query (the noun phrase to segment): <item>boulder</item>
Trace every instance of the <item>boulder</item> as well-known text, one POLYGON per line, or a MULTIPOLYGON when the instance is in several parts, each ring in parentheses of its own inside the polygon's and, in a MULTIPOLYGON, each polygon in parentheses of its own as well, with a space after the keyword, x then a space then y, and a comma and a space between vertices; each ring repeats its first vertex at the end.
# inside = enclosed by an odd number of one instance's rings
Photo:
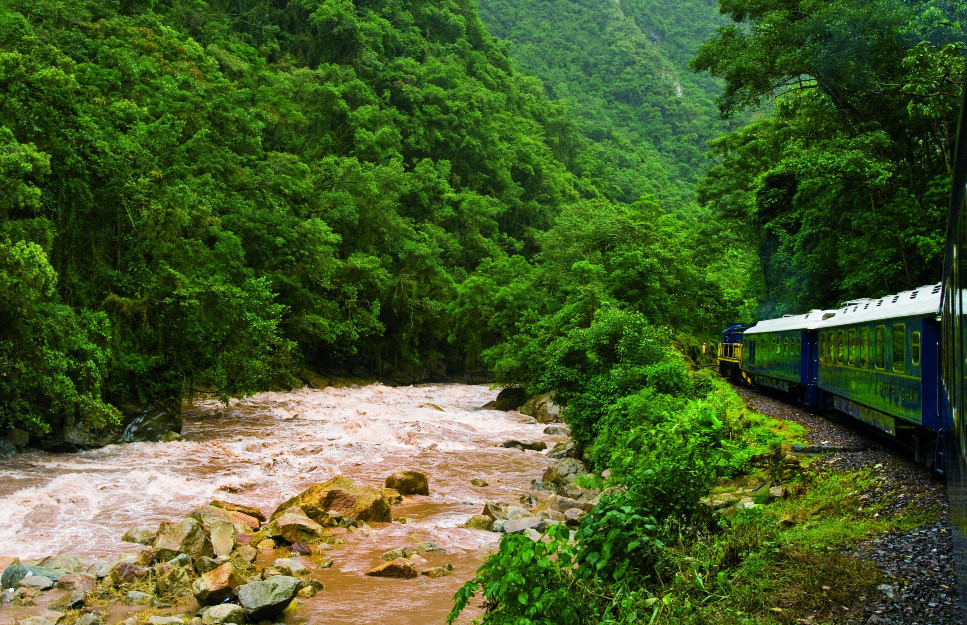
POLYGON ((126 542, 150 546, 155 542, 158 534, 158 530, 154 528, 133 528, 126 531, 122 537, 121 541, 126 542))
POLYGON ((252 563, 257 559, 258 551, 249 545, 239 545, 234 553, 234 557, 238 558, 244 562, 252 563))
POLYGON ((402 501, 402 497, 400 492, 393 488, 384 488, 380 490, 380 491, 386 500, 390 505, 399 505, 402 501))
MULTIPOLYGON (((291 543, 314 541, 323 536, 325 532, 323 526, 308 517, 299 506, 288 509, 282 514, 268 523, 265 529, 266 534, 271 537, 280 537, 291 543)), ((262 545, 268 541, 261 541, 257 548, 263 549, 262 545)))
POLYGON ((395 489, 399 494, 404 496, 415 495, 429 495, 428 479, 426 475, 420 472, 405 470, 395 473, 387 478, 385 484, 386 488, 395 489))
POLYGON ((507 517, 502 507, 492 502, 485 503, 485 505, 481 514, 491 519, 491 520, 506 519, 507 517))
POLYGON ((542 402, 538 402, 534 410, 533 415, 538 422, 544 424, 560 422, 561 408, 548 397, 542 402))
POLYGON ((0 456, 11 455, 18 453, 17 447, 8 441, 4 439, 0 439, 0 456))
POLYGON ((252 623, 272 618, 281 613, 292 600, 299 590, 300 585, 298 580, 291 576, 279 575, 263 581, 254 582, 241 586, 238 590, 238 599, 252 623))
POLYGON ((567 457, 574 457, 577 455, 575 442, 571 441, 563 441, 556 444, 547 455, 553 459, 561 459, 567 457))
POLYGON ((572 527, 579 525, 581 517, 585 514, 585 510, 578 508, 571 508, 564 511, 565 520, 565 524, 572 527))
POLYGON ((147 623, 150 625, 183 625, 185 621, 183 618, 174 616, 162 616, 156 615, 148 618, 147 623))
POLYGON ((215 605, 235 596, 235 589, 242 585, 243 581, 231 564, 226 563, 206 573, 193 583, 192 589, 195 597, 200 605, 215 605))
POLYGON ((221 625, 226 624, 241 625, 246 622, 246 612, 241 606, 233 604, 220 604, 207 609, 201 619, 204 625, 221 625))
POLYGON ((528 529, 533 529, 537 530, 539 527, 546 526, 544 520, 538 517, 524 517, 522 518, 509 520, 503 524, 503 533, 508 534, 519 534, 523 533, 528 529))
POLYGON ((497 410, 507 411, 519 409, 527 401, 527 395, 525 389, 518 387, 509 387, 503 389, 498 393, 495 406, 497 410))
POLYGON ((153 598, 151 594, 139 591, 132 591, 127 592, 123 600, 124 605, 132 606, 141 605, 147 605, 151 604, 153 598))
POLYGON ((197 559, 194 563, 194 568, 199 575, 203 575, 217 568, 224 563, 212 558, 203 556, 197 559))
POLYGON ((315 485, 280 505, 273 515, 272 519, 279 518, 288 508, 300 507, 308 517, 322 525, 338 525, 333 520, 334 516, 346 517, 357 521, 376 522, 392 522, 390 505, 380 490, 363 486, 359 486, 343 476, 337 476, 324 483, 315 485))
POLYGON ((97 587, 97 581, 95 577, 82 573, 74 573, 64 576, 57 580, 56 586, 61 589, 68 591, 82 590, 88 593, 94 592, 97 587))
POLYGON ((421 575, 426 576, 432 579, 442 578, 451 574, 453 570, 452 564, 444 564, 443 565, 433 568, 421 572, 421 575))
POLYGON ((488 482, 482 479, 478 478, 474 478, 469 482, 473 486, 482 488, 488 486, 489 484, 488 482))
POLYGON ((402 578, 406 579, 415 578, 418 574, 417 570, 407 559, 401 558, 396 559, 382 564, 365 573, 366 576, 397 578, 402 578))
POLYGON ((184 597, 193 595, 192 584, 192 577, 190 573, 186 568, 173 566, 168 563, 161 563, 154 567, 156 587, 158 595, 167 595, 175 597, 184 597))
MULTIPOLYGON (((48 612, 43 615, 32 616, 24 619, 20 619, 16 621, 17 625, 55 625, 63 618, 62 614, 55 612, 48 612), (56 617, 51 616, 56 614, 56 617)), ((1 444, 7 441, 0 441, 1 444)), ((3 455, 1 450, 0 455, 3 455)))
POLYGON ((21 429, 15 428, 11 428, 6 431, 6 440, 11 444, 17 448, 23 448, 28 445, 30 438, 29 433, 21 429))
POLYGON ((584 463, 574 458, 564 458, 559 460, 545 471, 542 480, 547 483, 551 483, 563 486, 570 484, 580 475, 588 473, 587 469, 584 463))
POLYGON ((575 499, 558 495, 554 495, 546 500, 546 504, 549 508, 560 512, 564 512, 569 509, 574 508, 583 508, 584 506, 581 502, 575 499))
POLYGON ((120 437, 121 442, 157 441, 169 431, 181 433, 183 421, 180 411, 180 406, 167 406, 160 403, 156 403, 144 408, 140 408, 127 406, 121 407, 125 417, 123 431, 120 437))
POLYGON ((43 559, 39 562, 39 566, 48 569, 55 569, 71 573, 77 573, 82 571, 84 566, 79 558, 70 556, 51 556, 43 559))
POLYGON ((547 444, 542 441, 527 441, 509 440, 501 444, 501 447, 508 448, 516 448, 522 450, 527 450, 542 451, 547 449, 547 444))
POLYGON ((279 558, 274 561, 272 566, 278 570, 283 576, 300 577, 309 576, 311 571, 301 563, 291 558, 279 558))
POLYGON ((190 517, 173 524, 163 522, 153 546, 156 560, 167 561, 180 553, 184 553, 194 559, 205 556, 211 558, 214 554, 213 546, 203 525, 195 518, 190 517))
POLYGON ((97 612, 93 612, 80 615, 74 625, 104 625, 105 622, 103 616, 97 612))
POLYGON ((189 517, 196 519, 202 524, 206 531, 210 531, 218 523, 224 523, 232 526, 236 529, 235 533, 250 532, 258 529, 259 523, 257 519, 236 511, 231 511, 209 505, 198 507, 189 514, 189 517))
POLYGON ((213 500, 210 505, 214 507, 223 509, 232 512, 238 512, 256 519, 261 522, 266 521, 266 518, 259 509, 253 507, 217 500, 213 500))
POLYGON ((85 605, 88 597, 88 592, 81 590, 75 590, 66 594, 51 605, 51 610, 63 611, 79 609, 85 605))
POLYGON ((543 431, 544 435, 555 436, 567 436, 569 433, 567 429, 561 426, 551 425, 546 427, 543 431))
POLYGON ((28 575, 19 580, 14 587, 21 588, 31 588, 41 590, 46 590, 53 587, 54 583, 51 579, 41 575, 28 575))
POLYGON ((490 530, 493 521, 490 517, 483 515, 474 515, 460 527, 466 528, 477 529, 486 531, 490 530))
POLYGON ((166 443, 183 441, 183 438, 180 433, 173 431, 168 431, 159 438, 159 442, 166 443))
POLYGON ((115 586, 120 586, 126 584, 132 584, 141 582, 149 578, 150 570, 146 567, 129 562, 121 562, 117 563, 111 570, 110 575, 112 581, 115 586))
POLYGON ((390 561, 400 558, 409 558, 414 552, 409 548, 401 547, 383 553, 380 557, 381 560, 390 561))
POLYGON ((210 529, 210 539, 215 556, 228 556, 234 551, 236 544, 236 536, 237 532, 235 527, 232 523, 219 522, 215 522, 210 529))

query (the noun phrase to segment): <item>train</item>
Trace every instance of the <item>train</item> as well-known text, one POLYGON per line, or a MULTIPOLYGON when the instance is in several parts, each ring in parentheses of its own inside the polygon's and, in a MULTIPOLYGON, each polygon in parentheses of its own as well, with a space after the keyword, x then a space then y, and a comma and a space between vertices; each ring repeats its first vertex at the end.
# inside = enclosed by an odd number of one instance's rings
POLYGON ((725 376, 790 393, 807 406, 835 409, 880 429, 912 449, 916 460, 934 468, 946 479, 954 551, 962 613, 967 615, 967 428, 964 421, 967 402, 967 232, 967 90, 963 91, 956 139, 943 267, 940 282, 882 297, 850 300, 833 309, 818 309, 750 324, 731 324, 723 331, 718 350, 719 371, 725 376))

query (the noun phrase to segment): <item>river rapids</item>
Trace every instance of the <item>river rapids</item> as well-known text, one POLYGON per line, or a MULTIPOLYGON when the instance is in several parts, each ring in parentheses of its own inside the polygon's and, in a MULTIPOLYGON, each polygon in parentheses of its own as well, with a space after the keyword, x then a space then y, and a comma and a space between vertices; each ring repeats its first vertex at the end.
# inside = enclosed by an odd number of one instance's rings
MULTIPOLYGON (((27 453, 0 459, 0 556, 17 556, 24 560, 53 555, 75 555, 89 562, 109 560, 136 547, 119 539, 127 529, 177 520, 216 498, 260 508, 267 516, 282 502, 311 485, 341 474, 361 484, 382 487, 386 477, 400 470, 417 470, 429 475, 431 495, 406 497, 393 511, 394 520, 405 516, 407 523, 374 523, 370 531, 354 531, 343 536, 345 543, 329 553, 335 565, 314 574, 327 589, 307 601, 287 623, 424 625, 444 622, 454 593, 497 545, 497 534, 458 527, 490 501, 515 501, 550 463, 545 454, 498 447, 508 438, 545 440, 551 445, 562 438, 542 435, 543 426, 527 424, 520 413, 481 409, 497 395, 486 386, 446 384, 394 388, 375 384, 361 387, 263 393, 227 406, 214 402, 202 402, 186 410, 182 442, 125 444, 74 454, 27 453), (379 563, 379 555, 389 549, 432 542, 447 552, 425 554, 430 566, 453 564, 454 574, 446 578, 405 580, 365 577, 363 573, 379 563), (469 484, 476 477, 489 484, 481 488, 469 484)), ((0 625, 10 620, 0 612, 0 625)))

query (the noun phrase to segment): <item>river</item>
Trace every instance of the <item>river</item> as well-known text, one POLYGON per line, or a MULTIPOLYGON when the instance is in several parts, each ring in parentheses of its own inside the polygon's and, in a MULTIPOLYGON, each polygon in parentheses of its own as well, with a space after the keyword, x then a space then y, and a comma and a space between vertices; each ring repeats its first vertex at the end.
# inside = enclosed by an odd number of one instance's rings
MULTIPOLYGON (((0 555, 29 559, 52 555, 75 555, 89 561, 103 561, 132 550, 132 545, 119 541, 125 530, 179 519, 215 498, 258 507, 268 516, 278 504, 308 487, 340 474, 366 485, 382 486, 386 477, 403 468, 428 474, 431 495, 408 497, 392 510, 394 519, 406 517, 407 523, 372 523, 372 532, 356 531, 344 535, 345 544, 330 552, 335 566, 313 573, 327 589, 306 601, 291 623, 424 625, 443 622, 454 593, 497 545, 497 534, 458 527, 490 501, 515 502, 550 462, 545 454, 498 447, 509 438, 544 439, 551 446, 562 438, 542 435, 543 425, 527 424, 521 414, 481 409, 497 395, 486 386, 443 384, 393 388, 377 384, 357 387, 263 393, 227 406, 210 401, 186 409, 182 442, 125 444, 74 454, 27 453, 0 460, 0 555), (455 574, 439 579, 400 580, 364 577, 385 550, 433 542, 447 553, 427 553, 428 566, 451 563, 455 574), (488 487, 471 486, 473 477, 487 481, 488 487)), ((0 611, 0 625, 8 621, 0 611)))

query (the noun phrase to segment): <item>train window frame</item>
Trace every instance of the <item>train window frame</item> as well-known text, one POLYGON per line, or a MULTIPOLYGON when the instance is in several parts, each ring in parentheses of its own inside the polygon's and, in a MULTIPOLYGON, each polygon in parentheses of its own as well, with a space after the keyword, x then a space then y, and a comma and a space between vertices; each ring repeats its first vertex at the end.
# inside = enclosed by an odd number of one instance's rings
POLYGON ((897 373, 903 373, 906 368, 906 328, 904 323, 893 324, 891 331, 892 355, 892 370, 897 373))
POLYGON ((801 338, 797 338, 796 341, 796 355, 801 355, 801 338))
POLYGON ((787 356, 790 352, 789 347, 789 339, 787 336, 783 341, 783 351, 787 356))
POLYGON ((885 370, 885 341, 886 325, 879 325, 874 328, 874 351, 873 358, 874 368, 880 370, 885 370))
POLYGON ((847 335, 848 339, 847 352, 847 361, 850 366, 854 366, 856 363, 856 350, 857 352, 856 332, 856 328, 850 328, 847 335))
POLYGON ((846 338, 844 330, 837 330, 837 346, 836 363, 841 365, 845 363, 846 359, 846 338))
POLYGON ((921 335, 920 331, 913 331, 911 338, 911 362, 914 367, 920 366, 921 356, 921 335))
POLYGON ((870 327, 864 327, 860 329, 859 352, 859 366, 862 368, 868 368, 871 359, 870 356, 871 349, 870 340, 870 327))
POLYGON ((819 332, 819 359, 820 363, 825 362, 825 347, 826 337, 825 332, 819 332))

